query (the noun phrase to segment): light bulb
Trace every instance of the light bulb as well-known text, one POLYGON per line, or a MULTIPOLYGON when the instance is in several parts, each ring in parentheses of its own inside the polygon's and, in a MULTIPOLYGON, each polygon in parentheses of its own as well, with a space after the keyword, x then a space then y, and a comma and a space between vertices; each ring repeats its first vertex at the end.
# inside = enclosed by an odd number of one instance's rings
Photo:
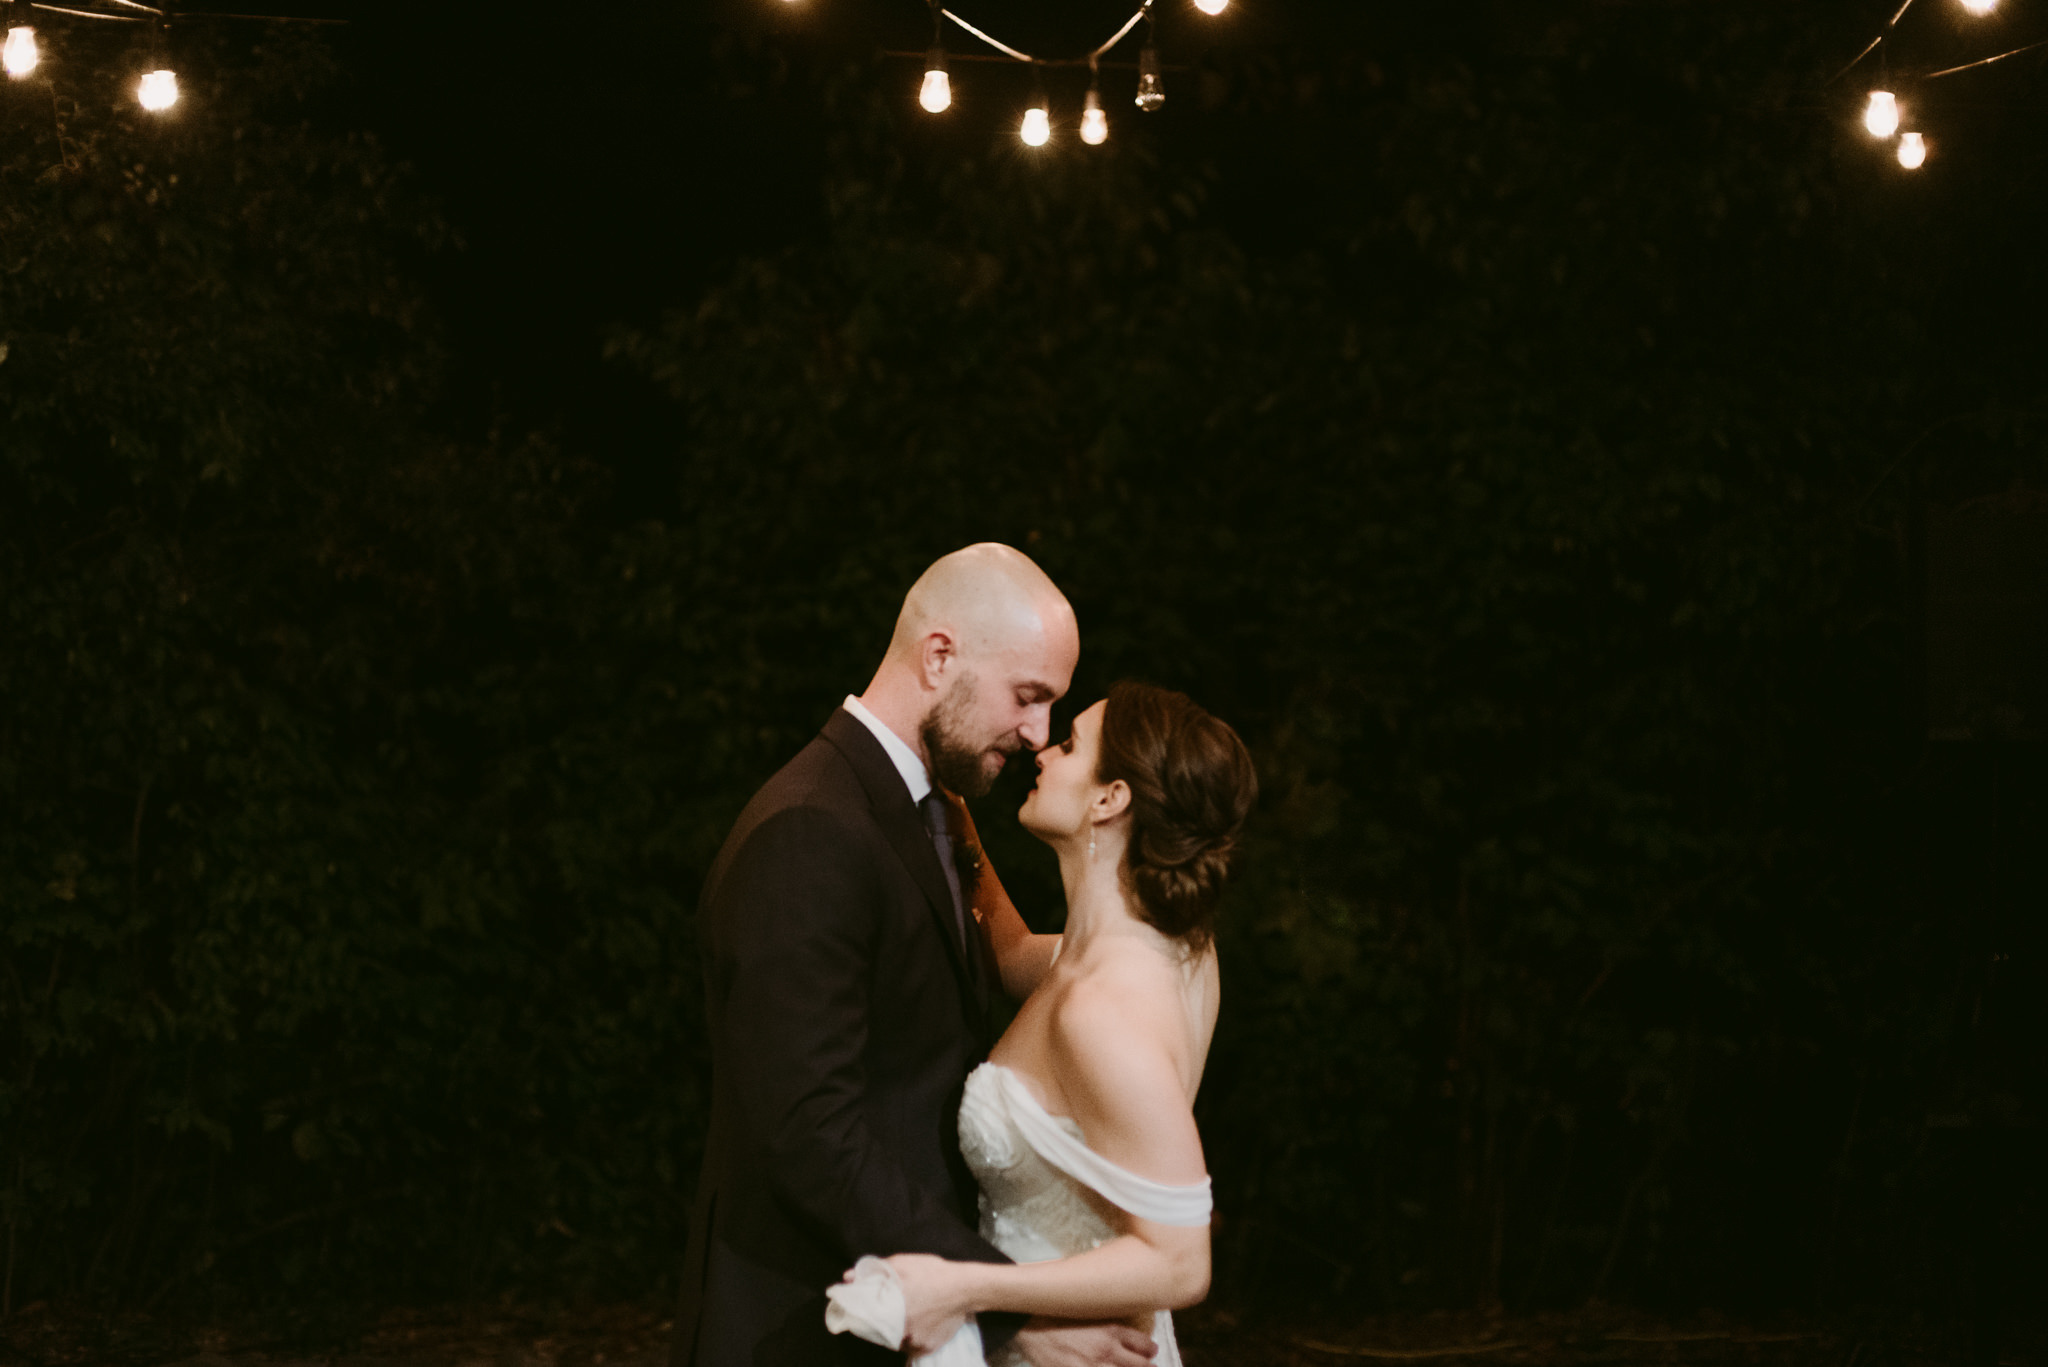
POLYGON ((9 28, 3 47, 0 47, 0 63, 11 77, 20 78, 32 72, 39 62, 39 52, 33 28, 25 25, 9 28))
POLYGON ((1109 135, 1109 127, 1106 113, 1102 108, 1098 90, 1091 88, 1087 93, 1082 120, 1080 135, 1083 141, 1090 145, 1100 145, 1106 141, 1109 135))
POLYGON ((1923 135, 1917 132, 1908 132, 1901 135, 1897 152, 1898 163, 1905 169, 1918 169, 1926 160, 1927 150, 1923 135))
POLYGON ((175 74, 166 68, 147 73, 142 77, 138 91, 139 100, 145 109, 155 112, 167 109, 176 103, 180 95, 175 74))
POLYGON ((1019 135, 1026 144, 1034 147, 1043 146, 1049 141, 1051 133, 1048 110, 1041 104, 1028 109, 1024 115, 1019 135))
POLYGON ((1134 103, 1141 111, 1152 112, 1161 107, 1166 99, 1161 72, 1159 56, 1156 47, 1148 44, 1140 53, 1138 86, 1134 103))
POLYGON ((1996 8, 1998 0, 1961 0, 1963 7, 1971 14, 1981 16, 1989 14, 1996 8))
POLYGON ((1872 135, 1882 138, 1889 138, 1898 129, 1900 118, 1899 109, 1894 94, 1886 91, 1871 91, 1864 117, 1864 125, 1872 135))
POLYGON ((927 111, 934 114, 944 112, 952 103, 949 76, 943 65, 932 66, 924 74, 919 103, 927 111))
MULTIPOLYGON (((1227 7, 1229 0, 1194 0, 1196 7, 1204 13, 1211 16, 1220 15, 1227 7)), ((1971 0, 1965 0, 1966 4, 1971 0)))

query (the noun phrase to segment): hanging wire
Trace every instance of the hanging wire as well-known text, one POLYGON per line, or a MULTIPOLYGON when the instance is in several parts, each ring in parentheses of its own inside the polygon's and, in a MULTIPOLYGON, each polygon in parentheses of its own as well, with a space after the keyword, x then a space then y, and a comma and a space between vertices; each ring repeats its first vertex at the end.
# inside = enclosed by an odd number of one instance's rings
POLYGON ((1101 57, 1106 54, 1134 29, 1138 23, 1149 16, 1154 0, 1144 0, 1129 20, 1106 41, 1088 55, 1091 66, 1101 57))
POLYGON ((140 15, 115 14, 70 8, 52 4, 38 2, 31 5, 33 9, 73 16, 99 19, 120 22, 148 22, 140 15))
POLYGON ((1002 42, 981 30, 948 9, 942 9, 941 13, 959 27, 976 38, 1016 60, 1035 63, 1038 59, 1029 54, 1002 42))
POLYGON ((1984 66, 2015 56, 2044 47, 2048 47, 2048 40, 2042 40, 1991 57, 1930 73, 1921 79, 1933 79, 1984 66))
POLYGON ((1881 45, 1896 27, 1902 17, 1912 6, 1915 0, 1905 0, 1879 32, 1863 50, 1825 83, 1830 85, 1846 75, 1881 45))
MULTIPOLYGON (((130 0, 104 0, 109 3, 137 13, 111 13, 50 3, 45 0, 30 0, 30 8, 63 15, 121 22, 148 22, 165 17, 164 9, 130 0)), ((201 19, 296 23, 319 25, 348 25, 351 21, 344 19, 316 17, 217 12, 196 12, 180 11, 177 18, 181 20, 201 19)))
POLYGON ((1077 65, 1098 59, 1122 41, 1152 10, 1155 0, 1143 0, 1136 12, 1105 42, 1081 59, 1044 59, 1007 44, 974 25, 949 9, 940 8, 938 12, 965 32, 1014 60, 1037 65, 1077 65))

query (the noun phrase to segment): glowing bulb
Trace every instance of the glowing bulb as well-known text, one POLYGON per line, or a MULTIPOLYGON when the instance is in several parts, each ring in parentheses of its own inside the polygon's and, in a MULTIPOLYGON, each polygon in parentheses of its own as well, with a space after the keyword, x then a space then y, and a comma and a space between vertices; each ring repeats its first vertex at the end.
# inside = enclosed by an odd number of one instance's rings
POLYGON ((36 41, 34 29, 28 25, 9 28, 4 46, 0 48, 0 63, 11 77, 19 78, 28 75, 38 64, 40 55, 36 41))
POLYGON ((1970 13, 1977 16, 1982 16, 1991 13, 1996 7, 1998 0, 1962 0, 1963 7, 1970 13))
POLYGON ((1152 112, 1161 107, 1166 99, 1163 83, 1159 56, 1156 48, 1148 44, 1140 53, 1138 86, 1134 103, 1141 111, 1152 112))
POLYGON ((1084 142, 1090 145, 1100 145, 1108 139, 1109 127, 1106 113, 1102 107, 1098 91, 1091 88, 1087 94, 1082 120, 1080 136, 1084 142))
POLYGON ((1864 125, 1872 135, 1886 139, 1898 130, 1900 119, 1899 109, 1894 94, 1886 91, 1871 91, 1864 117, 1864 125))
POLYGON ((1927 149, 1922 134, 1915 132, 1908 132, 1901 135, 1897 152, 1898 163, 1905 169, 1917 169, 1926 161, 1927 149))
MULTIPOLYGON (((1220 15, 1227 7, 1229 0, 1194 0, 1196 7, 1204 13, 1211 16, 1220 15)), ((1966 5, 1972 0, 1965 0, 1966 5)))
POLYGON ((942 50, 934 49, 928 61, 920 95, 920 104, 927 111, 934 114, 943 112, 949 108, 952 102, 949 77, 942 50))
POLYGON ((139 101, 145 109, 155 112, 167 109, 176 103, 179 97, 179 90, 174 72, 164 69, 147 73, 142 77, 138 92, 139 101))
POLYGON ((1048 110, 1042 105, 1036 105, 1026 111, 1019 134, 1026 144, 1034 147, 1043 146, 1049 141, 1051 133, 1048 110))

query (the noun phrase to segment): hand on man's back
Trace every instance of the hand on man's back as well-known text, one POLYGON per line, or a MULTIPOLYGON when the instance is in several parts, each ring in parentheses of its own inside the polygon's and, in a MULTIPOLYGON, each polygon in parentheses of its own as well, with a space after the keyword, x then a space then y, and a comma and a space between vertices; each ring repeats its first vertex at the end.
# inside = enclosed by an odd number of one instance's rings
POLYGON ((1033 1367, 1150 1367, 1158 1347, 1149 1336, 1127 1325, 1114 1323, 1083 1323, 1034 1317, 1018 1333, 1014 1342, 1033 1367))

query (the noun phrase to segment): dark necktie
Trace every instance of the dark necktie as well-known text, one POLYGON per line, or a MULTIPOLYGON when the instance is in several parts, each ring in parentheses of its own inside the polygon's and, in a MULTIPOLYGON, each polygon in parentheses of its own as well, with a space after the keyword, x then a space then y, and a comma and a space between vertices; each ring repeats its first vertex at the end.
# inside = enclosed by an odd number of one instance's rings
POLYGON ((966 911, 950 827, 951 817, 950 806, 935 788, 919 804, 950 893, 962 952, 967 953, 966 911))

